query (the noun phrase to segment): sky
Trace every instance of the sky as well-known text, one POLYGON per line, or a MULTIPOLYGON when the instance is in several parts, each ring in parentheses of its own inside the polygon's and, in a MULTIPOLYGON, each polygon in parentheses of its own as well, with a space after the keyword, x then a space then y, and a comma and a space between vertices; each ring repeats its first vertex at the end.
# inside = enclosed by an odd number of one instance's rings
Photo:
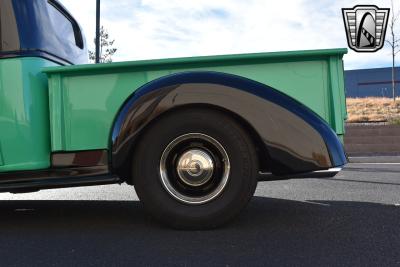
MULTIPOLYGON (((390 0, 366 0, 362 1, 342 0, 166 0, 101 0, 101 23, 108 31, 111 38, 115 40, 114 46, 119 49, 112 60, 121 61, 181 57, 213 55, 315 49, 336 48, 347 47, 347 43, 341 8, 351 8, 357 4, 374 4, 381 8, 392 6, 390 0)), ((78 21, 84 30, 88 44, 89 49, 93 50, 94 46, 95 24, 95 0, 60 0, 78 21)), ((390 45, 385 44, 384 48, 374 53, 358 53, 351 50, 344 58, 345 69, 388 67, 392 64, 390 45)), ((400 0, 394 0, 395 10, 400 9, 400 0)), ((400 37, 400 19, 398 29, 400 37)), ((390 38, 387 33, 386 39, 390 38)))

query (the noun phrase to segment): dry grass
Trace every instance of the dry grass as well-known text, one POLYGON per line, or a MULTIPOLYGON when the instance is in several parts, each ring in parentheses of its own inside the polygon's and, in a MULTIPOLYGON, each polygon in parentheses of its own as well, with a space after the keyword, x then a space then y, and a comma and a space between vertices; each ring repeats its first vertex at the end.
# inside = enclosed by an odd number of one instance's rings
POLYGON ((367 98, 346 98, 347 106, 348 118, 347 122, 386 122, 399 124, 400 120, 400 100, 396 100, 396 102, 389 98, 384 98, 371 97, 367 98))

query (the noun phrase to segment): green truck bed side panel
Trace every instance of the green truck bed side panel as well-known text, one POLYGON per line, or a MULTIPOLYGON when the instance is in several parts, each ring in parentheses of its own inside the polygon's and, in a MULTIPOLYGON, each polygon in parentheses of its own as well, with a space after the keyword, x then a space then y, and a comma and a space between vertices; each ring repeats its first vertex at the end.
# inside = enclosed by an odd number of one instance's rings
POLYGON ((107 148, 113 121, 124 101, 138 88, 150 81, 169 74, 187 71, 215 71, 233 74, 248 78, 271 86, 296 99, 312 109, 329 123, 339 136, 344 133, 343 125, 346 112, 344 97, 343 72, 342 58, 347 49, 329 49, 327 50, 318 50, 232 55, 186 58, 141 61, 106 64, 46 68, 45 72, 49 75, 50 113, 52 142, 51 146, 53 151, 66 151, 107 148))
POLYGON ((4 160, 3 159, 1 147, 1 142, 0 145, 0 167, 4 165, 4 160))
POLYGON ((0 59, 0 168, 0 172, 23 170, 30 170, 48 168, 50 164, 50 142, 48 96, 47 76, 41 72, 42 67, 55 66, 56 64, 41 58, 13 58, 13 59, 0 59))

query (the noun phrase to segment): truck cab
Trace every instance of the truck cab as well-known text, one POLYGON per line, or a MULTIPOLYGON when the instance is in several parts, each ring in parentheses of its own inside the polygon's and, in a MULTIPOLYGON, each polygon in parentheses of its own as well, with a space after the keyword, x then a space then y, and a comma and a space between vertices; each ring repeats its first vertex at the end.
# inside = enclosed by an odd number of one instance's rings
POLYGON ((45 67, 87 63, 88 57, 84 35, 79 25, 63 6, 58 1, 2 0, 0 10, 0 98, 0 172, 42 169, 50 167, 50 147, 49 114, 47 83, 47 76, 41 71, 45 67))
POLYGON ((182 229, 209 229, 225 224, 240 212, 253 195, 258 181, 311 177, 333 177, 347 161, 342 142, 346 113, 343 76, 343 55, 347 53, 346 49, 311 50, 134 61, 105 64, 86 64, 88 58, 85 40, 81 27, 69 12, 56 0, 1 0, 0 8, 0 192, 23 193, 52 188, 122 183, 135 186, 136 192, 146 211, 156 219, 172 227, 182 229))

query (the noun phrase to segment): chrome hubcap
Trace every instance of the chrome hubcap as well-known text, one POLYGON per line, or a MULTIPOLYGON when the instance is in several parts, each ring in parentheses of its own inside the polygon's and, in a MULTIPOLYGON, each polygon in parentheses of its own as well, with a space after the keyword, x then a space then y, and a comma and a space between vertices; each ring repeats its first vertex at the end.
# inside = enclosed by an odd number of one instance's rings
POLYGON ((186 184, 190 186, 200 186, 205 184, 212 177, 214 166, 213 161, 210 155, 206 152, 199 149, 191 149, 183 154, 178 160, 177 171, 180 179, 186 184))
POLYGON ((230 163, 228 155, 223 146, 215 139, 207 135, 199 133, 190 133, 179 136, 167 145, 160 158, 160 178, 163 186, 169 194, 177 200, 186 204, 195 205, 206 203, 212 200, 221 194, 229 180, 230 168, 230 163))

